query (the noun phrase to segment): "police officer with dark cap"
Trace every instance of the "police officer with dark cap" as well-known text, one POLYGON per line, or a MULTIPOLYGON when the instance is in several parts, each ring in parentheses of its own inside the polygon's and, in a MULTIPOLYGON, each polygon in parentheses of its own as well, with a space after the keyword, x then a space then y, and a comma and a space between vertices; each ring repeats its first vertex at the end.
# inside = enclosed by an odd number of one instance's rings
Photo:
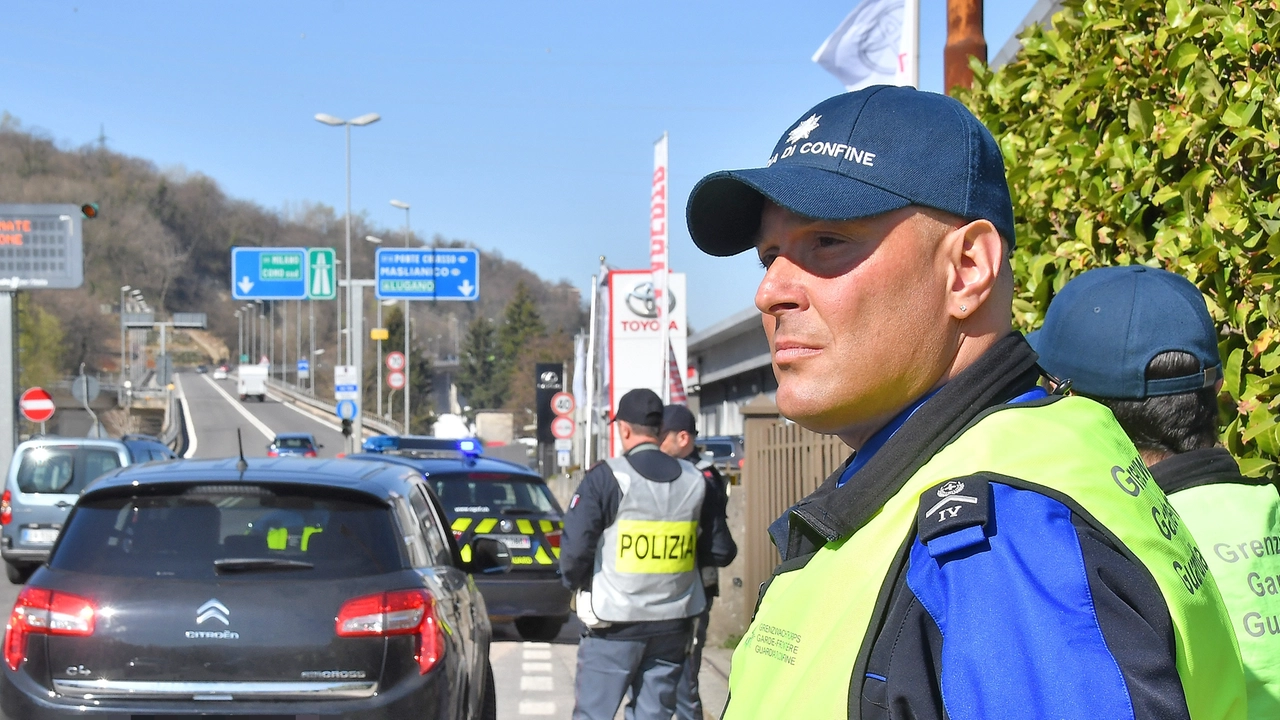
POLYGON ((940 720, 1143 718, 1239 720, 1245 717, 1244 679, 1235 639, 1216 583, 1203 572, 1203 556, 1108 409, 1086 398, 1045 394, 1034 350, 1012 329, 1014 216, 999 143, 964 105, 952 98, 902 87, 875 86, 823 100, 787 127, 762 167, 713 173, 696 184, 688 201, 689 234, 702 251, 722 257, 752 250, 765 268, 754 298, 771 348, 780 412, 811 431, 837 435, 854 451, 843 466, 769 528, 783 561, 763 585, 750 627, 734 652, 725 720, 779 717, 940 720))
POLYGON ((677 707, 676 716, 678 720, 701 720, 704 716, 698 681, 703 648, 705 644, 710 611, 715 597, 719 595, 719 568, 730 564, 737 555, 737 547, 727 524, 727 483, 711 459, 703 457, 698 453, 696 420, 692 412, 684 405, 673 404, 665 407, 661 429, 661 450, 667 454, 691 462, 702 474, 706 483, 704 514, 710 521, 699 526, 698 543, 698 564, 707 601, 705 610, 695 619, 694 640, 677 691, 677 707))
POLYGON ((1223 381, 1218 334, 1200 289, 1179 274, 1140 265, 1092 269, 1069 281, 1052 300, 1042 328, 1027 338, 1040 356, 1040 365, 1069 390, 1107 406, 1134 442, 1150 472, 1204 552, 1204 565, 1215 577, 1235 629, 1246 674, 1249 718, 1280 718, 1280 505, 1280 494, 1267 477, 1246 478, 1227 449, 1220 446, 1218 397, 1223 381))
POLYGON ((657 395, 646 388, 624 393, 613 419, 625 454, 599 463, 587 472, 570 501, 563 528, 560 563, 564 583, 575 592, 575 608, 586 629, 579 643, 573 720, 612 720, 625 694, 630 690, 635 720, 670 720, 676 708, 676 688, 691 641, 692 619, 705 609, 705 595, 698 568, 698 525, 712 522, 706 515, 704 477, 691 463, 665 455, 658 446, 664 406, 657 395))

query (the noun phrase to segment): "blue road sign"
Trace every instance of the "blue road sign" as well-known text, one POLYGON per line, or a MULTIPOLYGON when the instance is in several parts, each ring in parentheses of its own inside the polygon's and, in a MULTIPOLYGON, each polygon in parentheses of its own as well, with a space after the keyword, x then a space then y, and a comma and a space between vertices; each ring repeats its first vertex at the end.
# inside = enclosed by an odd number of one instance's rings
POLYGON ((446 248, 379 248, 376 252, 376 296, 380 299, 438 300, 445 301, 476 301, 479 297, 479 252, 474 249, 446 248))
POLYGON ((269 248, 248 247, 232 247, 232 292, 235 299, 287 300, 307 298, 307 249, 295 247, 269 248))
POLYGON ((345 420, 352 420, 356 417, 357 407, 355 402, 351 400, 341 400, 336 405, 336 413, 339 418, 345 420))
POLYGON ((309 371, 309 361, 305 359, 299 359, 297 362, 297 372, 305 372, 309 371))

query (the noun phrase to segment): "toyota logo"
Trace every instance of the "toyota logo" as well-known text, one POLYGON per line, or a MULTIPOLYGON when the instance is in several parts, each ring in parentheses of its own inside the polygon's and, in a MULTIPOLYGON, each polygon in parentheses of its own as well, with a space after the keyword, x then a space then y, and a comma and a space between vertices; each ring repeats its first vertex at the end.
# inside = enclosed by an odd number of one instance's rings
MULTIPOLYGON (((649 319, 657 318, 656 304, 654 298, 654 286, 652 281, 645 281, 636 285, 625 297, 625 302, 629 310, 637 316, 649 319)), ((668 298, 668 306, 667 311, 669 315, 675 309, 676 303, 674 295, 668 286, 667 292, 668 298)))

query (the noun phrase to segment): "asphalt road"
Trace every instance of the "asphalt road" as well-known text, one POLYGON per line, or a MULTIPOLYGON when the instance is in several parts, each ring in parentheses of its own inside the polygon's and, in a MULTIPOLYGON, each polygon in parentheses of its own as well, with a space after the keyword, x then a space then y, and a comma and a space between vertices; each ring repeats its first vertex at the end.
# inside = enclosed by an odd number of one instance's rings
POLYGON ((267 444, 280 432, 311 432, 323 447, 319 451, 320 457, 334 457, 345 449, 337 418, 323 420, 308 412, 269 396, 263 403, 252 399, 241 402, 237 398, 235 380, 214 381, 209 374, 182 373, 177 379, 187 403, 187 412, 191 422, 188 435, 194 435, 195 451, 190 456, 200 458, 236 457, 237 453, 237 429, 241 433, 246 457, 265 457, 267 444))

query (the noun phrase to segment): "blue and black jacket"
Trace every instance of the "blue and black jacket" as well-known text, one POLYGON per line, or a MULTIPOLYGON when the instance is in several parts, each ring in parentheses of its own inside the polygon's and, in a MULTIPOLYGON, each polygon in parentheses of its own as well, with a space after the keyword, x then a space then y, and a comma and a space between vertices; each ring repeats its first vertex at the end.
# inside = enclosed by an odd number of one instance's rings
MULTIPOLYGON (((865 720, 941 720, 959 717, 989 717, 982 709, 1020 707, 1019 718, 1190 720, 1176 664, 1173 626, 1164 599, 1152 576, 1088 521, 1054 498, 984 477, 958 478, 989 495, 996 535, 979 563, 913 563, 913 556, 927 551, 915 534, 902 546, 878 599, 871 632, 850 678, 849 717, 865 720), (1096 692, 1066 708, 1054 700, 1064 677, 1078 678, 1081 673, 1093 674, 1096 692)), ((1041 377, 1035 354, 1019 334, 1005 338, 928 400, 844 487, 836 488, 843 466, 789 512, 775 537, 783 560, 774 575, 801 567, 830 538, 846 537, 863 525, 923 463, 985 410, 1026 394, 1041 377)))

